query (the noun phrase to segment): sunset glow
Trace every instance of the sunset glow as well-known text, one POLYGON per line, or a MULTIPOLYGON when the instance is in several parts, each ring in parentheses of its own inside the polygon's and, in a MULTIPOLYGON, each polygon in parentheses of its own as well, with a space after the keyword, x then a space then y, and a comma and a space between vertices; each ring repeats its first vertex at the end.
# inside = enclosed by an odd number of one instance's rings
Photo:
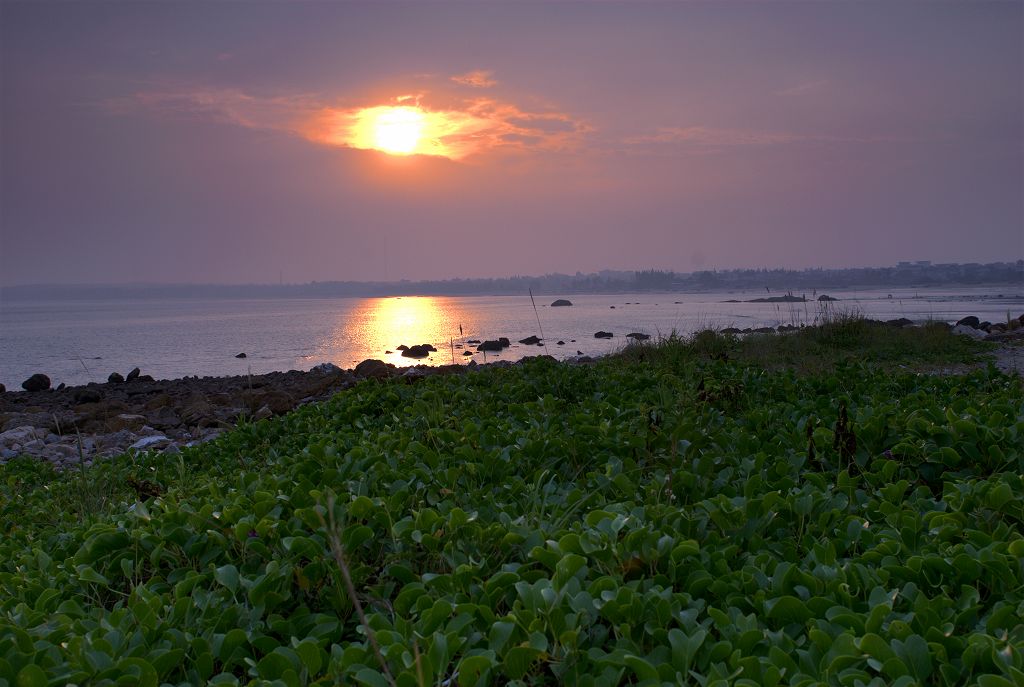
POLYGON ((422 112, 416 108, 404 107, 387 108, 375 115, 373 122, 373 132, 374 148, 391 154, 406 155, 414 153, 421 137, 424 123, 424 117, 422 112))

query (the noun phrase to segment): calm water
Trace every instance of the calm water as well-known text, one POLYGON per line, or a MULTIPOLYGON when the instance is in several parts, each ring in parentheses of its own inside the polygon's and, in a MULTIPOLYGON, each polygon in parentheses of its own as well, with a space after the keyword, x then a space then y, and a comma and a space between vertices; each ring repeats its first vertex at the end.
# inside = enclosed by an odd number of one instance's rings
MULTIPOLYGON (((539 296, 536 316, 528 296, 359 298, 297 300, 37 301, 0 302, 0 381, 12 390, 35 371, 47 373, 55 385, 105 381, 110 371, 125 373, 136 366, 156 378, 240 374, 309 368, 325 360, 347 368, 370 356, 400 365, 452 363, 451 342, 506 336, 513 341, 544 332, 548 353, 560 359, 578 354, 608 354, 625 345, 625 334, 636 331, 658 336, 710 327, 752 327, 785 324, 813 323, 819 312, 818 302, 791 304, 724 303, 728 299, 743 300, 767 295, 763 291, 690 294, 569 295, 574 307, 547 307, 557 296, 539 296), (384 352, 403 344, 431 343, 440 350, 427 360, 417 361, 384 352), (595 340, 592 334, 601 329, 615 333, 612 340, 595 340), (239 352, 247 352, 247 359, 233 358, 239 352)), ((1024 313, 1024 293, 1019 284, 1005 287, 829 292, 842 299, 832 307, 862 310, 868 317, 954 320, 970 313, 995 322, 1024 313)), ((486 359, 513 359, 545 352, 544 347, 518 346, 486 359)), ((462 356, 467 347, 454 349, 455 362, 484 361, 484 355, 462 356)))

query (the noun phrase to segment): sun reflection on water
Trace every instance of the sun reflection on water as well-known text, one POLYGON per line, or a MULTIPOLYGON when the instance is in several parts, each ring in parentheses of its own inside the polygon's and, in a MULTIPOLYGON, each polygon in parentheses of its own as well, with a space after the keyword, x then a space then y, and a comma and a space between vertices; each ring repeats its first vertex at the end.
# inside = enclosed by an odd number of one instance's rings
POLYGON ((421 296, 411 297, 367 298, 338 314, 328 333, 316 348, 315 359, 330 361, 345 369, 366 358, 375 358, 400 366, 414 365, 419 363, 440 364, 465 363, 472 358, 462 354, 466 350, 475 351, 475 345, 466 345, 465 341, 473 336, 471 329, 472 313, 453 298, 421 296), (397 347, 401 345, 411 346, 426 343, 438 349, 426 358, 419 359, 403 357, 397 347))

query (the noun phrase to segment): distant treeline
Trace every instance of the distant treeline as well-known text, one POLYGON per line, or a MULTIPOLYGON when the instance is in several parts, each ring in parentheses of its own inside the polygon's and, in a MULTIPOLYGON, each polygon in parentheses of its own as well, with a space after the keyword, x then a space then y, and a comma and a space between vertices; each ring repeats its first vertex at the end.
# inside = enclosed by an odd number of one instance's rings
POLYGON ((349 296, 444 295, 493 295, 522 294, 530 290, 537 294, 552 295, 649 291, 690 292, 757 289, 803 291, 852 288, 998 284, 1024 285, 1024 260, 1015 262, 951 264, 933 264, 926 262, 902 263, 893 267, 801 270, 769 269, 710 270, 687 273, 660 270, 622 271, 607 270, 595 273, 555 274, 500 278, 381 282, 333 281, 296 284, 205 285, 199 284, 163 285, 131 284, 123 285, 29 285, 0 288, 0 298, 16 300, 40 299, 205 298, 322 298, 349 296))

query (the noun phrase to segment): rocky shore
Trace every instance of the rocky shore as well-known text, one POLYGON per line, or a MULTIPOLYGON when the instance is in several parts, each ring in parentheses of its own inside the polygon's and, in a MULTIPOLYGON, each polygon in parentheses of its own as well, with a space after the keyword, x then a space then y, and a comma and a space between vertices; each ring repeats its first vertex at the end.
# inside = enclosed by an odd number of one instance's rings
MULTIPOLYGON (((286 413, 301 405, 322 400, 367 378, 402 378, 411 382, 430 375, 461 374, 477 367, 475 361, 467 365, 423 365, 401 368, 370 358, 348 371, 326 362, 307 372, 295 371, 231 377, 188 377, 171 380, 156 380, 134 369, 126 375, 111 374, 108 382, 52 389, 46 375, 38 374, 25 381, 25 391, 0 391, 0 464, 22 454, 52 462, 58 469, 91 464, 94 460, 134 451, 157 451, 169 454, 212 439, 244 419, 259 420, 286 413)), ((1024 330, 1024 315, 1004 323, 981 322, 974 316, 946 325, 953 333, 1005 344, 997 357, 1000 368, 1019 370, 1024 330)), ((740 336, 790 332, 799 327, 784 325, 775 328, 725 329, 720 333, 740 336)), ((478 342, 477 350, 501 350, 511 344, 505 339, 478 342)), ((915 325, 908 319, 875 323, 898 327, 915 325)), ((625 339, 641 341, 651 337, 642 333, 629 333, 625 339)), ((542 346, 539 338, 533 336, 519 343, 542 346)), ((613 333, 600 331, 594 337, 612 338, 613 333)), ((514 364, 508 361, 489 363, 501 367, 514 364)), ((582 356, 569 361, 588 362, 592 359, 582 356)))
POLYGON ((474 365, 419 366, 401 369, 377 360, 366 360, 352 370, 343 370, 327 362, 307 372, 294 371, 248 376, 187 378, 158 381, 141 374, 121 381, 112 375, 113 381, 65 388, 0 393, 0 463, 23 454, 47 460, 59 468, 91 464, 94 460, 133 451, 158 451, 169 454, 212 439, 244 418, 257 420, 287 413, 295 407, 324 399, 367 378, 401 377, 412 380, 430 375, 464 373, 474 365))

